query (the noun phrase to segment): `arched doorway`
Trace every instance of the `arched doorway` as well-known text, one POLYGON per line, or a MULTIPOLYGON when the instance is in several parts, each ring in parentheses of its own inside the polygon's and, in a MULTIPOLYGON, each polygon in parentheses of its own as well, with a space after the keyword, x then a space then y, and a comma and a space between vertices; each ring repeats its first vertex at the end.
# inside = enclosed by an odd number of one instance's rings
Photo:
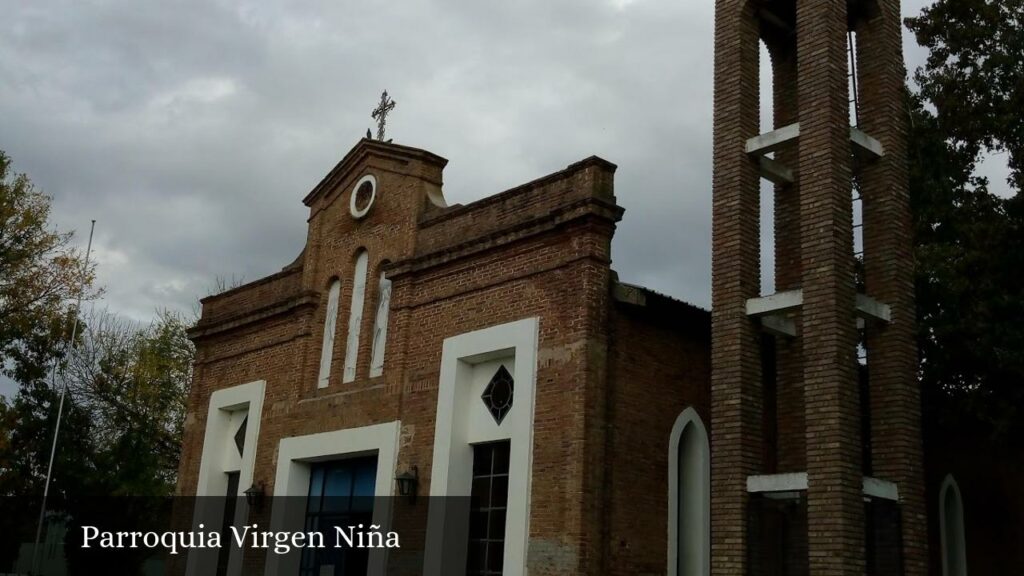
POLYGON ((690 406, 677 419, 670 435, 669 449, 668 574, 672 576, 707 576, 710 572, 710 452, 707 431, 695 409, 690 406))
POLYGON ((952 475, 947 475, 941 486, 939 498, 941 545, 943 576, 967 576, 967 571, 963 505, 960 491, 957 484, 952 475))

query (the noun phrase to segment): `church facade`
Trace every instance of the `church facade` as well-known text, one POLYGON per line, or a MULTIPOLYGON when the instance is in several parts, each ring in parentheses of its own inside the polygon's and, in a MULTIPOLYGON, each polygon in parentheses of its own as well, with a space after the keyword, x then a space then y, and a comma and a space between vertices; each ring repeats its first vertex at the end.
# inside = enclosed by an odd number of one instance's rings
POLYGON ((179 472, 179 495, 233 497, 217 506, 197 507, 192 519, 214 527, 258 522, 274 531, 357 523, 402 533, 402 549, 280 555, 254 551, 191 551, 183 568, 191 574, 665 575, 678 576, 960 576, 1019 572, 1024 511, 1014 458, 994 458, 961 436, 923 438, 917 368, 899 2, 895 0, 716 0, 712 312, 619 281, 611 266, 610 245, 623 211, 616 201, 613 164, 593 156, 537 180, 464 206, 447 206, 442 191, 444 159, 423 150, 365 138, 304 198, 309 210, 307 242, 299 258, 274 275, 205 299, 201 319, 190 333, 198 352, 179 472), (771 183, 776 286, 761 293, 761 185, 771 183), (771 56, 773 129, 761 132, 759 51, 763 45, 771 56))
MULTIPOLYGON (((709 509, 709 315, 707 311, 619 281, 610 265, 610 242, 621 213, 614 194, 614 164, 591 157, 543 178, 464 206, 446 206, 441 190, 444 159, 423 150, 362 139, 304 200, 310 210, 307 242, 300 257, 277 274, 203 300, 202 318, 191 332, 198 354, 183 449, 179 493, 202 496, 240 495, 250 488, 274 497, 260 524, 275 530, 293 528, 280 495, 308 499, 332 490, 376 498, 354 518, 397 531, 418 554, 372 549, 364 558, 339 558, 326 554, 291 557, 251 552, 195 552, 188 561, 193 573, 341 574, 354 573, 466 574, 660 574, 677 556, 707 562, 709 509), (458 497, 468 497, 469 513, 456 514, 458 497)), ((257 517, 241 498, 231 520, 241 527, 257 517)), ((296 511, 297 525, 326 518, 323 510, 296 511)), ((219 510, 207 518, 207 525, 220 525, 219 510)))

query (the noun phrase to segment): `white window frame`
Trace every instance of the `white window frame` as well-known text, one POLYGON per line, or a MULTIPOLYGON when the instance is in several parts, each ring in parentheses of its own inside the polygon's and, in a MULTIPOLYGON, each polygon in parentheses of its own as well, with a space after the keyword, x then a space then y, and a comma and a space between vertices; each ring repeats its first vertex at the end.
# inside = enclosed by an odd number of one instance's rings
MULTIPOLYGON (((444 340, 441 360, 430 489, 430 497, 469 497, 471 493, 473 446, 461 438, 467 419, 455 413, 458 393, 468 388, 473 374, 473 365, 506 356, 514 356, 513 376, 515 384, 513 405, 500 426, 503 435, 510 440, 510 464, 503 572, 507 576, 526 576, 532 472, 534 409, 535 404, 539 318, 533 317, 451 337, 444 340)), ((447 517, 450 507, 447 499, 432 499, 428 519, 424 574, 438 576, 464 572, 468 530, 468 518, 447 517)))
POLYGON ((373 174, 366 174, 356 182, 351 191, 350 196, 350 214, 355 220, 360 220, 366 216, 373 205, 376 198, 377 188, 377 180, 373 174), (364 182, 371 182, 371 195, 369 200, 366 205, 362 208, 357 207, 357 192, 364 182))
MULTIPOLYGON (((238 488, 240 492, 249 488, 252 484, 266 383, 262 380, 214 391, 210 397, 199 473, 195 496, 220 498, 198 498, 193 517, 193 527, 197 528, 200 523, 205 524, 205 531, 219 530, 228 482, 225 467, 225 443, 232 441, 230 434, 233 413, 242 410, 248 411, 248 421, 239 471, 238 488)), ((192 575, 209 574, 216 572, 218 549, 196 549, 190 551, 186 564, 186 574, 192 575)), ((241 575, 242 559, 238 549, 232 546, 227 569, 228 576, 241 575)), ((235 525, 245 524, 249 513, 248 505, 243 499, 239 499, 234 518, 235 525)))
MULTIPOLYGON (((394 489, 401 425, 400 420, 386 423, 281 439, 278 448, 274 495, 300 497, 308 495, 311 465, 316 462, 375 454, 377 458, 377 471, 375 487, 375 503, 372 521, 385 534, 391 525, 391 499, 394 489)), ((305 511, 305 498, 281 498, 275 500, 271 514, 270 531, 303 530, 305 511)), ((301 552, 282 555, 268 553, 265 568, 265 575, 293 574, 298 572, 301 552)), ((387 548, 369 550, 368 575, 385 575, 387 563, 387 548)))

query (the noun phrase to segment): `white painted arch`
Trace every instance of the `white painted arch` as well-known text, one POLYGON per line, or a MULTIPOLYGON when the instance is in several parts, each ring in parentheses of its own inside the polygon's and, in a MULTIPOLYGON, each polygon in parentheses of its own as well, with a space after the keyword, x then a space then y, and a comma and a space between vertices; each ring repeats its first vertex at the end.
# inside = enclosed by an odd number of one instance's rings
POLYGON ((668 565, 667 574, 671 576, 705 576, 710 574, 710 449, 707 431, 697 411, 692 407, 687 407, 676 420, 669 437, 668 504, 668 565))
POLYGON ((963 504, 960 490, 952 475, 948 473, 941 486, 939 496, 940 536, 943 576, 967 576, 967 570, 963 504))

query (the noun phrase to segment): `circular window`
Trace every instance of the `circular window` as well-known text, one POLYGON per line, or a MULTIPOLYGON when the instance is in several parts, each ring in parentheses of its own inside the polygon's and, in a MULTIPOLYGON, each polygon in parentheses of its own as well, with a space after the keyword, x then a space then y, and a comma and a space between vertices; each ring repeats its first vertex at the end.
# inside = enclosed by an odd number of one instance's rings
POLYGON ((353 218, 360 219, 366 216, 374 202, 376 194, 376 178, 372 175, 368 174, 361 178, 353 187, 350 199, 350 213, 353 218))

